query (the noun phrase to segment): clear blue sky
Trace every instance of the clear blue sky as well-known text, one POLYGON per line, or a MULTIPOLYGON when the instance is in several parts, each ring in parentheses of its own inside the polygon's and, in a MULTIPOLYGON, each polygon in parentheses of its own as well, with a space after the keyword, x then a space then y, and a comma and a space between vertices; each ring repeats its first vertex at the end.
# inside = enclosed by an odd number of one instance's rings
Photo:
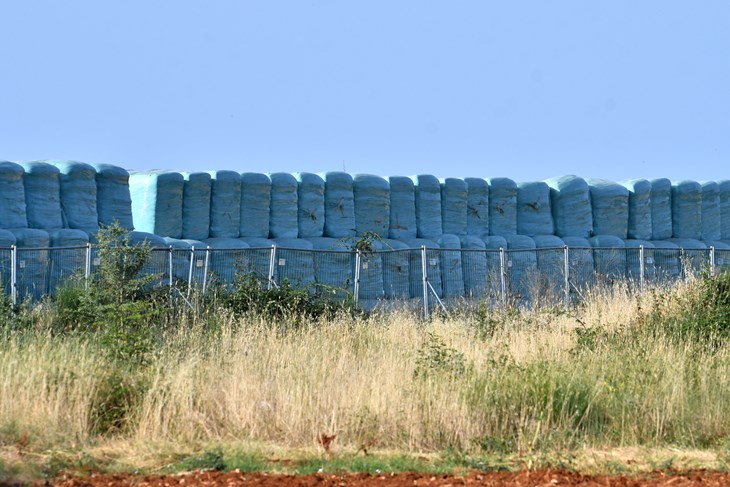
POLYGON ((3 0, 0 4, 0 160, 66 159, 117 164, 130 169, 231 169, 260 172, 345 170, 385 175, 427 173, 442 176, 508 177, 522 182, 566 174, 615 179, 662 176, 677 179, 730 179, 730 2, 723 0, 694 2, 654 0, 557 1, 419 0, 318 1, 234 0, 107 1, 3 0))

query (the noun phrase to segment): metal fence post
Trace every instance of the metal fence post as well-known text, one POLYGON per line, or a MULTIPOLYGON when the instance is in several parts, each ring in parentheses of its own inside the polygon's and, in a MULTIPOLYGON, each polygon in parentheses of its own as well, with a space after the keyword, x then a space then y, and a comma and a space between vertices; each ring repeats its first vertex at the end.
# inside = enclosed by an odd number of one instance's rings
POLYGON ((169 254, 169 281, 168 279, 169 287, 172 288, 173 286, 173 247, 174 246, 170 245, 168 250, 169 254))
POLYGON ((645 253, 644 246, 640 244, 639 248, 640 270, 640 291, 643 292, 645 285, 645 253))
POLYGON ((566 310, 570 304, 570 300, 569 261, 569 249, 566 244, 564 247, 564 303, 566 310))
POLYGON ((272 244, 270 258, 268 276, 268 280, 267 289, 271 289, 274 278, 275 267, 276 259, 276 251, 277 249, 275 244, 272 244))
POLYGON ((710 249, 710 256, 709 254, 710 260, 710 273, 713 278, 715 275, 715 250, 714 246, 711 246, 710 249))
POLYGON ((14 244, 11 247, 11 291, 12 303, 14 306, 17 305, 17 248, 14 244))
POLYGON ((426 246, 422 244, 421 249, 422 278, 423 297, 424 313, 425 319, 429 319, 428 289, 427 270, 427 263, 426 246))
POLYGON ((194 269, 195 253, 195 247, 191 246, 190 254, 189 271, 188 276, 187 297, 189 298, 191 293, 193 273, 194 269))
POLYGON ((89 291, 88 290, 89 286, 89 282, 91 270, 91 244, 87 242, 86 246, 85 265, 85 290, 89 291))
POLYGON ((204 268, 203 285, 202 290, 203 294, 205 294, 207 290, 207 284, 208 270, 210 254, 210 247, 209 245, 206 249, 204 268))
POLYGON ((355 265, 354 288, 354 298, 355 306, 357 307, 359 299, 360 280, 361 270, 360 272, 361 266, 361 251, 357 249, 355 257, 355 265))
POLYGON ((507 301, 506 270, 505 261, 505 252, 504 248, 500 247, 500 281, 502 300, 503 307, 506 309, 507 301))

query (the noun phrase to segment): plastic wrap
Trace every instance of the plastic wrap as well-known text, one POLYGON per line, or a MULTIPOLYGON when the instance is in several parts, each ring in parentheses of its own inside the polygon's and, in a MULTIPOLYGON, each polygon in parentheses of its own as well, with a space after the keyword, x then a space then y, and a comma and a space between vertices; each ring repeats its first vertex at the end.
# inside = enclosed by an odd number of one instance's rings
POLYGON ((288 280, 293 287, 309 288, 314 281, 314 259, 311 251, 313 247, 312 243, 302 239, 295 239, 284 238, 280 239, 276 239, 277 248, 277 258, 275 263, 276 269, 276 280, 280 286, 284 280, 288 280))
POLYGON ((245 273, 253 274, 262 283, 268 285, 268 278, 270 269, 272 246, 277 245, 274 240, 258 237, 241 237, 238 239, 249 245, 250 248, 246 251, 245 259, 242 259, 241 266, 241 270, 245 273))
POLYGON ((540 235, 552 235, 554 232, 554 226, 550 201, 550 188, 545 182, 527 182, 517 184, 517 233, 523 235, 531 236, 540 235))
POLYGON ((515 182, 507 178, 493 178, 488 180, 490 189, 489 202, 489 226, 491 235, 496 235, 507 236, 517 234, 517 186, 515 182))
POLYGON ((249 255, 247 251, 249 245, 245 242, 239 239, 227 238, 210 238, 202 240, 210 249, 208 268, 208 282, 212 287, 217 285, 227 287, 231 285, 234 281, 238 272, 245 272, 245 264, 249 255))
POLYGON ((479 178, 465 178, 468 192, 467 197, 467 234, 476 236, 489 235, 489 186, 486 180, 479 178))
POLYGON ((58 168, 45 162, 30 162, 19 164, 24 168, 23 182, 25 197, 27 223, 30 228, 47 229, 56 229, 63 228, 63 222, 60 197, 60 176, 58 168))
POLYGON ((609 181, 597 179, 589 179, 588 182, 590 190, 592 209, 593 231, 595 235, 612 235, 623 239, 627 239, 629 214, 629 190, 622 185, 609 181))
POLYGON ((132 212, 136 230, 152 233, 162 236, 177 239, 181 238, 183 233, 183 197, 184 179, 182 175, 176 172, 160 171, 131 172, 129 179, 129 186, 132 204, 132 212))
POLYGON ((325 212, 324 235, 326 237, 341 238, 355 235, 355 212, 353 180, 350 174, 343 172, 328 172, 321 175, 325 181, 325 212))
POLYGON ((203 240, 209 238, 210 220, 211 190, 211 177, 209 173, 203 172, 183 172, 184 183, 183 194, 182 217, 182 234, 185 239, 203 240))
POLYGON ((25 195, 23 181, 24 170, 20 165, 6 161, 0 161, 0 228, 26 228, 28 225, 26 211, 25 195))
POLYGON ((270 175, 272 185, 271 196, 270 229, 270 238, 296 238, 298 235, 298 196, 297 192, 298 184, 295 178, 291 174, 283 173, 274 173, 270 175))
POLYGON ((464 293, 468 300, 479 300, 484 298, 488 293, 488 273, 486 248, 484 242, 477 237, 468 235, 459 237, 462 250, 461 260, 462 262, 462 271, 464 282, 464 293))
POLYGON ((587 182, 576 176, 569 175, 545 180, 550 188, 551 205, 556 235, 562 238, 569 236, 587 238, 593 235, 593 222, 590 192, 587 182))
POLYGON ((669 240, 681 249, 680 256, 680 270, 686 275, 698 275, 709 267, 709 253, 706 245, 699 240, 687 238, 673 238, 669 240))
POLYGON ((369 231, 383 237, 389 234, 390 220, 390 193, 388 181, 378 176, 359 174, 354 177, 354 200, 356 231, 357 235, 362 235, 369 231))
POLYGON ((652 186, 650 182, 644 179, 633 179, 620 183, 629 191, 628 208, 629 206, 628 219, 627 238, 632 239, 647 240, 652 238, 651 190, 652 186))
POLYGON ((730 180, 718 181, 719 198, 720 202, 720 217, 721 239, 730 241, 730 180))
POLYGON ((536 247, 537 272, 535 285, 538 286, 538 296, 551 296, 559 300, 563 298, 564 294, 564 278, 565 260, 564 243, 560 238, 553 235, 538 235, 532 237, 536 247))
POLYGON ((626 259, 625 244, 622 239, 614 235, 598 235, 588 239, 594 249, 593 255, 596 274, 601 278, 611 281, 623 278, 625 274, 626 264, 626 259))
POLYGON ((46 294, 48 290, 50 263, 48 248, 50 244, 50 238, 46 231, 39 229, 23 228, 19 229, 9 229, 16 239, 17 251, 17 265, 16 272, 18 300, 22 301, 28 298, 37 300, 46 294))
POLYGON ((82 230, 87 233, 95 233, 98 229, 99 219, 97 209, 96 171, 91 165, 74 161, 47 161, 59 169, 60 189, 60 197, 64 227, 82 230))
POLYGON ((15 236, 7 230, 0 229, 0 290, 4 290, 6 294, 10 294, 11 268, 11 252, 10 247, 16 244, 15 236))
MULTIPOLYGON (((411 250, 409 256, 410 282, 410 294, 412 298, 423 298, 423 279, 422 256, 421 246, 426 246, 426 273, 427 279, 438 296, 442 297, 442 282, 438 251, 439 247, 436 242, 426 239, 415 238, 417 239, 407 239, 403 241, 411 250)), ((433 304, 433 294, 429 288, 429 303, 433 304)))
POLYGON ((271 195, 271 190, 272 186, 270 178, 266 174, 246 172, 241 174, 241 193, 240 222, 239 233, 240 237, 249 237, 268 238, 269 234, 271 195))
POLYGON ((129 173, 123 168, 107 164, 94 164, 93 166, 96 171, 97 199, 97 212, 100 226, 112 226, 116 221, 123 229, 133 230, 134 228, 129 187, 129 173))
POLYGON ((460 236, 467 234, 468 185, 464 180, 455 178, 446 178, 441 180, 442 230, 444 234, 451 234, 460 236))
POLYGON ((314 275, 316 283, 320 286, 320 292, 335 298, 344 299, 348 293, 353 293, 354 281, 354 253, 350 251, 348 245, 340 239, 321 237, 307 239, 312 245, 315 252, 313 253, 314 275))
POLYGON ((569 280, 571 287, 571 297, 580 296, 585 290, 593 284, 595 273, 595 266, 593 256, 592 246, 587 239, 579 237, 564 237, 562 240, 568 248, 569 274, 569 280))
POLYGON ((647 281, 653 281, 655 277, 655 247, 653 243, 649 241, 640 239, 628 239, 624 241, 626 249, 626 277, 632 281, 639 282, 641 278, 641 247, 644 247, 644 279, 647 281))
POLYGON ((208 172, 211 176, 210 228, 209 233, 211 238, 234 238, 239 237, 241 196, 241 175, 235 171, 222 170, 208 172))
POLYGON ((532 238, 522 235, 508 235, 506 237, 508 250, 505 261, 506 265, 507 282, 509 297, 509 301, 515 304, 528 305, 531 300, 531 294, 535 290, 538 283, 537 278, 537 256, 535 250, 535 244, 532 238))
POLYGON ((700 239, 702 232, 702 224, 701 220, 702 212, 702 189, 699 183, 692 181, 681 181, 672 183, 671 197, 672 205, 672 230, 674 238, 695 239, 700 239))
POLYGON ((655 277, 659 282, 669 282, 675 280, 680 274, 680 253, 679 246, 668 240, 656 240, 651 242, 655 245, 654 255, 655 277))
POLYGON ((721 239, 721 215, 719 186, 716 182, 709 181, 701 183, 702 192, 701 217, 701 239, 709 241, 721 239))
POLYGON ((672 237, 672 192, 670 179, 662 178, 651 180, 651 206, 652 240, 664 240, 672 237))
POLYGON ((416 215, 417 231, 418 238, 434 239, 438 237, 442 234, 441 191, 440 184, 437 178, 431 175, 418 175, 412 177, 415 188, 416 215))
POLYGON ((74 278, 81 279, 84 275, 86 260, 86 250, 84 247, 89 241, 88 235, 84 231, 75 229, 57 229, 49 232, 49 245, 54 248, 50 256, 49 293, 54 296, 57 289, 65 285, 69 285, 74 278), (76 247, 74 248, 58 248, 60 247, 76 247))
POLYGON ((411 178, 400 176, 393 176, 389 178, 390 194, 390 220, 389 237, 392 239, 398 239, 417 238, 417 230, 415 200, 415 187, 411 178))
POLYGON ((298 183, 298 234, 300 238, 317 237, 322 237, 324 232, 325 212, 325 203, 324 196, 325 184, 323 179, 316 174, 310 173, 297 173, 295 176, 298 183))
POLYGON ((377 300, 384 297, 383 265, 382 260, 382 256, 378 251, 383 250, 384 246, 380 241, 374 241, 372 247, 377 252, 362 252, 361 257, 360 282, 359 291, 359 298, 363 300, 377 300))
POLYGON ((396 299, 405 300, 410 297, 410 280, 409 273, 410 266, 408 245, 400 240, 385 240, 384 251, 381 255, 383 266, 383 272, 384 294, 386 299, 396 299))
POLYGON ((458 235, 444 234, 436 241, 440 248, 439 255, 441 270, 443 297, 450 298, 463 297, 465 293, 463 269, 462 265, 461 243, 458 235))

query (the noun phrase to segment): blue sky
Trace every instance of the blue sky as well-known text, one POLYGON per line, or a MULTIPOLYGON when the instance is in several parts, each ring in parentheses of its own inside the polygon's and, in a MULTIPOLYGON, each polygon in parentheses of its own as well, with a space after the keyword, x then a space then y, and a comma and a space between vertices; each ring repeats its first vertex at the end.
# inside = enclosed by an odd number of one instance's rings
POLYGON ((565 174, 614 179, 665 177, 676 179, 728 179, 730 170, 730 1, 463 1, 246 1, 67 1, 3 0, 0 4, 0 160, 69 159, 117 164, 130 169, 231 169, 254 172, 343 170, 388 175, 434 174, 441 177, 507 177, 523 182, 565 174))

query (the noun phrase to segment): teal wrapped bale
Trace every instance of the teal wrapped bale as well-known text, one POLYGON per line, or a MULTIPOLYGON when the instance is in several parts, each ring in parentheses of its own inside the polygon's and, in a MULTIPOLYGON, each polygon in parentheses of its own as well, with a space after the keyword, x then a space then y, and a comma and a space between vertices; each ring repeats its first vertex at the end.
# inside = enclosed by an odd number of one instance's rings
POLYGON ((495 235, 508 236, 517 234, 517 186, 515 182, 507 178, 493 178, 488 180, 490 189, 489 204, 489 229, 491 235, 495 235))
POLYGON ((592 209, 593 232, 597 235, 612 235, 623 239, 627 239, 629 214, 629 193, 628 189, 617 183, 605 180, 595 179, 589 179, 588 182, 590 190, 592 209))
POLYGON ((295 177, 298 183, 298 234, 299 238, 322 237, 324 232, 325 212, 324 190, 325 184, 323 179, 316 174, 310 173, 297 173, 295 177))
POLYGON ((48 290, 50 263, 48 247, 50 246, 50 238, 46 231, 39 229, 22 228, 9 230, 16 239, 17 251, 17 261, 16 276, 18 301, 21 302, 29 298, 35 301, 46 295, 48 290))
POLYGON ((643 246, 644 272, 644 279, 647 281, 653 281, 655 278, 655 247, 653 243, 649 241, 637 239, 629 239, 624 242, 626 249, 626 261, 627 265, 626 272, 626 277, 631 280, 639 282, 641 277, 641 249, 643 246))
POLYGON ((337 299, 343 299, 353 292, 355 255, 346 243, 339 239, 323 237, 305 239, 313 245, 313 260, 315 281, 319 287, 319 291, 324 295, 337 299))
POLYGON ((593 217, 590 194, 590 190, 586 181, 576 176, 569 175, 545 180, 550 188, 551 207, 555 228, 555 235, 561 238, 571 236, 587 238, 593 235, 593 217))
POLYGON ((468 192, 467 197, 467 234, 476 236, 489 235, 489 187, 488 183, 485 179, 468 177, 470 178, 465 178, 468 192))
POLYGON ((672 237, 672 188, 671 181, 665 178, 661 178, 651 180, 651 206, 652 240, 664 240, 672 237))
POLYGON ((129 242, 133 245, 147 245, 151 250, 149 256, 142 268, 140 275, 155 276, 155 278, 150 285, 167 285, 169 281, 169 258, 168 245, 163 237, 147 232, 133 231, 129 233, 129 242))
POLYGON ((552 235, 554 232, 554 225, 550 202, 550 188, 545 182, 527 182, 517 184, 517 233, 523 235, 531 236, 540 235, 552 235))
POLYGON ((392 239, 398 239, 417 238, 416 207, 415 185, 412 179, 408 177, 398 176, 391 176, 389 179, 390 193, 390 220, 389 237, 392 239))
POLYGON ((206 251, 208 245, 201 241, 190 239, 176 239, 165 237, 164 240, 165 244, 172 247, 173 277, 177 285, 186 285, 189 283, 194 286, 202 283, 204 279, 206 251))
POLYGON ((678 278, 681 272, 680 259, 680 251, 679 246, 668 240, 651 241, 655 245, 654 255, 655 279, 659 282, 672 282, 678 278))
POLYGON ((446 178, 441 180, 442 230, 444 234, 451 234, 460 236, 467 234, 468 187, 464 180, 456 178, 446 178))
POLYGON ((410 298, 410 266, 408 245, 401 241, 388 239, 385 243, 383 251, 381 255, 383 266, 383 274, 384 294, 386 299, 396 299, 405 300, 410 298))
POLYGON ((424 238, 433 239, 439 237, 442 233, 441 194, 440 184, 437 178, 431 175, 418 175, 411 177, 414 183, 415 191, 417 234, 419 238, 424 238))
POLYGON ((622 239, 614 235, 598 235, 589 239, 590 244, 594 248, 593 255, 596 274, 609 282, 615 280, 621 279, 625 276, 626 262, 625 244, 622 239))
POLYGON ((74 278, 81 280, 85 274, 86 260, 86 246, 89 242, 88 236, 84 231, 75 229, 57 229, 49 232, 49 245, 53 248, 50 258, 49 293, 54 296, 58 288, 71 284, 74 278))
POLYGON ((181 239, 183 232, 183 200, 184 178, 180 173, 157 170, 153 171, 135 172, 130 173, 129 182, 130 193, 132 202, 132 212, 136 230, 176 239, 181 239))
POLYGON ((26 213, 25 193, 24 189, 23 180, 24 170, 20 165, 6 161, 0 161, 0 228, 26 228, 28 225, 26 213))
POLYGON ((730 180, 725 180, 718 182, 718 186, 720 203, 720 213, 721 221, 720 225, 721 229, 721 239, 730 241, 730 180))
POLYGON ((569 274, 569 280, 571 288, 571 296, 582 296, 586 289, 590 288, 593 284, 595 275, 595 267, 592 247, 590 243, 587 239, 579 237, 564 237, 562 240, 568 248, 569 274))
POLYGON ((24 168, 23 182, 25 197, 27 223, 30 228, 47 229, 56 229, 63 228, 60 193, 60 174, 58 168, 45 162, 28 162, 19 164, 24 168))
POLYGON ((535 251, 536 247, 533 239, 527 236, 521 235, 509 235, 504 237, 507 241, 506 266, 507 282, 509 297, 509 301, 515 304, 519 304, 526 305, 530 303, 532 298, 531 294, 536 285, 537 265, 537 256, 535 251))
POLYGON ((462 251, 461 262, 462 260, 462 271, 464 282, 464 292, 466 297, 471 300, 480 300, 487 296, 489 288, 488 285, 488 277, 487 256, 486 247, 483 241, 477 237, 469 235, 459 237, 462 251))
POLYGON ((628 208, 629 206, 627 235, 628 239, 648 240, 652 238, 651 192, 651 184, 648 180, 642 179, 633 179, 620 183, 629 191, 628 208))
POLYGON ((361 257, 360 282, 359 289, 359 298, 365 301, 382 299, 384 296, 384 285, 382 256, 379 252, 385 248, 380 241, 374 241, 372 245, 374 252, 362 252, 361 257))
POLYGON ((439 253, 439 259, 441 268, 442 288, 444 298, 452 298, 463 297, 465 294, 463 269, 461 247, 461 243, 458 235, 444 234, 436 241, 440 248, 439 253))
POLYGON ((183 172, 182 175, 184 179, 182 211, 182 236, 186 239, 201 240, 209 238, 210 234, 211 176, 208 172, 183 172))
POLYGON ((709 268, 709 252, 705 243, 695 239, 683 238, 673 238, 669 240, 680 248, 680 270, 685 275, 698 275, 709 268))
POLYGON ((367 232, 374 233, 382 237, 389 235, 390 219, 390 191, 388 181, 378 176, 363 174, 359 174, 355 176, 353 184, 356 231, 356 235, 363 235, 367 232))
MULTIPOLYGON (((423 298, 423 279, 422 256, 421 246, 426 246, 426 276, 428 281, 431 285, 438 296, 442 297, 442 283, 441 270, 439 260, 439 247, 436 242, 426 239, 407 239, 403 241, 411 250, 409 256, 410 282, 410 296, 413 298, 423 298)), ((434 299, 431 291, 429 289, 429 303, 433 305, 434 299)))
POLYGON ((277 252, 277 257, 275 265, 276 269, 276 280, 280 286, 286 279, 293 286, 299 288, 310 289, 314 281, 314 260, 312 251, 313 247, 312 243, 302 239, 295 239, 284 238, 275 240, 278 247, 277 252))
POLYGON ((702 195, 701 204, 701 239, 709 241, 721 239, 721 219, 720 198, 719 185, 715 182, 711 181, 701 182, 702 195))
POLYGON ((564 243, 560 238, 553 235, 538 235, 532 237, 536 248, 537 271, 536 282, 538 296, 558 300, 563 299, 564 293, 564 286, 565 258, 564 243))
POLYGON ((100 226, 112 226, 116 221, 123 229, 133 230, 134 226, 131 205, 131 197, 129 189, 129 174, 127 170, 117 166, 106 164, 93 164, 96 174, 97 196, 97 212, 100 226))
POLYGON ((247 263, 249 245, 245 242, 239 239, 227 238, 210 238, 202 241, 209 247, 208 277, 207 282, 211 285, 219 285, 225 287, 230 287, 234 282, 237 274, 247 263))
POLYGON ((97 198, 96 171, 91 165, 74 161, 48 161, 59 169, 60 187, 60 195, 63 223, 63 227, 82 230, 87 233, 97 233, 99 220, 97 209, 97 198))
POLYGON ((356 227, 355 218, 354 188, 352 176, 344 172, 328 172, 323 175, 325 182, 325 212, 324 237, 342 238, 354 236, 356 227))
POLYGON ((245 252, 247 256, 242 267, 243 272, 250 273, 257 277, 261 283, 268 285, 268 279, 271 262, 272 246, 276 245, 276 241, 259 237, 241 237, 238 239, 250 245, 250 249, 245 252))
POLYGON ((699 183, 692 181, 680 181, 672 183, 672 229, 674 238, 697 239, 701 239, 702 229, 702 224, 701 220, 702 212, 702 189, 699 183))
POLYGON ((234 171, 220 170, 218 171, 210 171, 211 181, 210 224, 209 234, 211 238, 235 238, 239 237, 241 196, 241 175, 234 171))
POLYGON ((6 294, 10 294, 11 270, 11 247, 16 244, 15 236, 9 231, 0 229, 0 287, 6 294))
POLYGON ((293 239, 297 238, 299 232, 298 227, 298 196, 297 192, 298 184, 295 178, 291 174, 285 173, 274 173, 269 175, 272 183, 271 196, 270 227, 269 236, 272 238, 284 238, 293 239))
POLYGON ((241 193, 240 222, 239 233, 240 237, 248 237, 269 238, 271 195, 272 184, 268 175, 259 173, 245 172, 241 174, 241 193))

